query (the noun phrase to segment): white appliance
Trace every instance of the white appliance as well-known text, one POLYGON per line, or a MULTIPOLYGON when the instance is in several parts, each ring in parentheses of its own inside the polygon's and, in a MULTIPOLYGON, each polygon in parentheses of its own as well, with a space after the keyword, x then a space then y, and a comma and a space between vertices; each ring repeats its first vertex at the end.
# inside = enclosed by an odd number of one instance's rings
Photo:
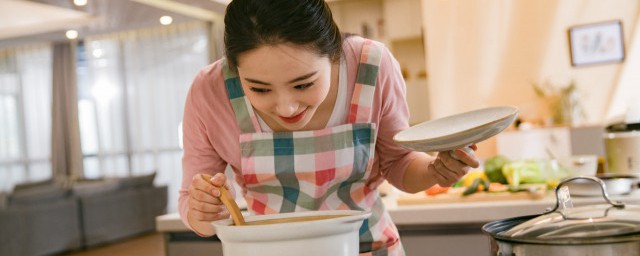
POLYGON ((605 149, 607 161, 607 173, 626 174, 640 176, 640 123, 632 123, 630 124, 624 123, 611 125, 606 128, 607 132, 604 139, 605 143, 605 149))

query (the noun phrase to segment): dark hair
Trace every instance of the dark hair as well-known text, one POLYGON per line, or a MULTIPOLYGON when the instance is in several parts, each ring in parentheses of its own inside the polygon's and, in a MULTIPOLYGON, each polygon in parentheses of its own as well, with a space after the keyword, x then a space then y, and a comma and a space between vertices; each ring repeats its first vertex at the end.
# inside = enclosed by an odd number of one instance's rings
POLYGON ((225 24, 224 42, 225 46, 225 54, 230 68, 236 70, 238 63, 238 56, 244 52, 252 50, 264 45, 274 45, 284 43, 291 43, 306 47, 322 56, 328 56, 332 62, 338 62, 342 49, 342 38, 339 30, 332 17, 331 10, 324 0, 233 0, 227 7, 224 20, 225 24))

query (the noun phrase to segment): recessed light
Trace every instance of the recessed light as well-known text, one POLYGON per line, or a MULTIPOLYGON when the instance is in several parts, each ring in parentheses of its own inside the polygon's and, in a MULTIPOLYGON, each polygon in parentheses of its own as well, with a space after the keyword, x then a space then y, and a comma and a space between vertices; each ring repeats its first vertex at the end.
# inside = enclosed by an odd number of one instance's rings
POLYGON ((159 20, 162 25, 169 25, 173 22, 173 18, 170 16, 161 16, 159 20))
POLYGON ((96 58, 100 58, 104 55, 104 51, 101 49, 94 49, 92 52, 93 56, 96 58))
POLYGON ((67 30, 65 34, 65 35, 68 39, 73 40, 78 38, 78 31, 74 30, 67 30))
POLYGON ((73 0, 73 3, 77 6, 85 6, 87 4, 87 0, 73 0))

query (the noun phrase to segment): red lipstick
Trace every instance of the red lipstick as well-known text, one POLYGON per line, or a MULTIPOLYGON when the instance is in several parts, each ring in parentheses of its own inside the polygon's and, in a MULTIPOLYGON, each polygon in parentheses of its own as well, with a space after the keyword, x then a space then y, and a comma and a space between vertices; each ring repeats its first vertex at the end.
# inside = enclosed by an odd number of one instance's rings
POLYGON ((284 122, 289 123, 295 123, 302 119, 304 116, 307 110, 305 109, 304 111, 299 114, 296 115, 291 117, 285 117, 279 116, 284 122))

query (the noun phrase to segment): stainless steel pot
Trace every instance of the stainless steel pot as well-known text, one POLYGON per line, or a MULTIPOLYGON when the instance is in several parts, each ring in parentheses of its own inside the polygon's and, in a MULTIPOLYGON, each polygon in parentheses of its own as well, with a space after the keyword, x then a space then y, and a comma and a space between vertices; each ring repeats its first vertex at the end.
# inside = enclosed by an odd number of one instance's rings
POLYGON ((543 214, 518 217, 500 220, 488 223, 482 228, 485 233, 491 236, 493 255, 537 255, 550 256, 619 255, 640 255, 640 206, 628 205, 610 200, 604 182, 596 177, 579 176, 563 180, 556 189, 557 202, 555 208, 543 214), (564 185, 569 182, 580 179, 586 179, 599 183, 601 187, 601 193, 608 204, 603 204, 575 207, 562 207, 570 205, 570 198, 564 185))

